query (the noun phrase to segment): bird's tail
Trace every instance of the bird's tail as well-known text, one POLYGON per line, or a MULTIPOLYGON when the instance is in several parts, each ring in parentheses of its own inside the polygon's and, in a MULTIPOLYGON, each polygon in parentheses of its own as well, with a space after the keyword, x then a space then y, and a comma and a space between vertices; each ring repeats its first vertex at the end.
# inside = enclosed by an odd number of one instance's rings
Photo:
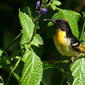
POLYGON ((84 46, 80 44, 79 48, 80 52, 85 53, 85 46, 84 46))

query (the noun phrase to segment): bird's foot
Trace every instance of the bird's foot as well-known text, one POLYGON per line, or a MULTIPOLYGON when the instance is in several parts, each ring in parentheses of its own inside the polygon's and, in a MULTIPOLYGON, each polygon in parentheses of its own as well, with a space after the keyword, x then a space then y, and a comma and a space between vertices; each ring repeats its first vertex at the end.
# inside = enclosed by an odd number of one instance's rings
POLYGON ((72 64, 73 62, 74 64, 76 60, 83 57, 84 59, 85 57, 85 53, 81 53, 77 56, 75 56, 71 57, 72 64))

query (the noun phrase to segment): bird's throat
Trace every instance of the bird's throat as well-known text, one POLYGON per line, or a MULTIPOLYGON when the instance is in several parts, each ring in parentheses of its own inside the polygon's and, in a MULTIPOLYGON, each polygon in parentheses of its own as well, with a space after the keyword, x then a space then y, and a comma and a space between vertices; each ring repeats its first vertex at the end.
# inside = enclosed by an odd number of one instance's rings
POLYGON ((55 36, 57 41, 61 44, 63 44, 64 40, 66 36, 66 32, 61 30, 62 29, 57 29, 56 31, 56 35, 55 36))

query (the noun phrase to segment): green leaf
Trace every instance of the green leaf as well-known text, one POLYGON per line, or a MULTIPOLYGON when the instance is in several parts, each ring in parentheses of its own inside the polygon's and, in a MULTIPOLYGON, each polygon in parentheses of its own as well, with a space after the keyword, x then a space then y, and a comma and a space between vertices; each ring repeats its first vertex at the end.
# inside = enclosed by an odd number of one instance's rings
POLYGON ((0 50, 0 56, 2 56, 3 52, 4 51, 0 50))
POLYGON ((85 41, 80 43, 83 45, 81 46, 85 47, 85 41))
POLYGON ((61 4, 61 2, 59 1, 54 0, 52 4, 57 5, 55 6, 60 6, 61 4))
POLYGON ((21 32, 22 30, 22 35, 20 44, 22 44, 22 45, 29 42, 31 39, 33 35, 34 27, 35 26, 33 22, 29 16, 28 14, 27 16, 27 14, 20 11, 19 12, 19 17, 22 28, 21 32))
POLYGON ((68 85, 85 85, 85 58, 80 58, 80 59, 76 60, 76 62, 74 64, 71 65, 70 69, 71 69, 71 72, 72 72, 72 77, 71 76, 69 77, 69 82, 68 82, 68 85), (72 77, 74 77, 72 78, 72 77), (71 78, 71 79, 70 79, 71 78))
POLYGON ((84 21, 85 21, 85 12, 82 12, 84 21))
MULTIPOLYGON (((66 19, 68 22, 71 28, 72 32, 74 35, 75 36, 78 38, 79 37, 78 24, 79 23, 77 23, 80 16, 80 14, 74 11, 68 10, 64 10, 60 9, 57 13, 54 14, 53 19, 66 19)), ((49 26, 53 25, 51 24, 53 23, 49 23, 49 26)))
POLYGON ((17 81, 20 85, 20 77, 17 73, 13 72, 13 74, 17 80, 17 81))
POLYGON ((31 43, 33 45, 39 47, 39 45, 43 45, 43 41, 41 36, 39 34, 35 34, 34 38, 31 43))
POLYGON ((32 12, 30 8, 31 7, 27 7, 29 16, 32 18, 32 12))
POLYGON ((56 10, 56 6, 53 4, 50 5, 53 10, 55 11, 56 10))
POLYGON ((54 10, 58 9, 57 8, 56 6, 60 6, 61 4, 61 2, 59 1, 53 0, 52 3, 51 5, 50 3, 51 8, 54 10))
POLYGON ((28 56, 32 55, 31 54, 31 51, 28 49, 27 48, 21 60, 25 63, 26 63, 28 56))
POLYGON ((0 77, 0 85, 4 85, 4 82, 1 76, 0 77))
POLYGON ((81 40, 85 42, 85 32, 84 32, 81 40))
POLYGON ((28 57, 24 66, 21 79, 21 85, 40 85, 40 82, 42 78, 43 69, 42 68, 42 63, 38 56, 35 54, 33 50, 31 50, 31 54, 29 55, 28 56, 28 57))

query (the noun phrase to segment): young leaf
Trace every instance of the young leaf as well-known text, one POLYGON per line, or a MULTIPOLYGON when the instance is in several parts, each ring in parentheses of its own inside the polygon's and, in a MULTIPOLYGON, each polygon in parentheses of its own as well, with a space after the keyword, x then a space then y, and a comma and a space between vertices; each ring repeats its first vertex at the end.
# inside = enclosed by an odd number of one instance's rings
POLYGON ((29 16, 28 14, 27 16, 27 14, 20 11, 19 12, 19 17, 22 28, 22 35, 21 42, 19 43, 24 44, 30 41, 33 35, 34 27, 35 26, 33 22, 29 16))
POLYGON ((21 85, 40 85, 40 82, 42 78, 43 69, 42 68, 42 63, 39 58, 34 52, 35 51, 31 50, 31 53, 28 57, 24 66, 21 79, 21 85))
POLYGON ((53 10, 55 11, 56 10, 56 6, 53 4, 50 5, 53 10))
POLYGON ((70 68, 72 73, 71 72, 72 76, 73 77, 70 76, 69 78, 68 85, 85 85, 85 58, 81 58, 77 60, 76 61, 74 64, 72 64, 70 68), (71 79, 70 80, 70 78, 71 78, 71 79))
POLYGON ((21 60, 25 63, 26 63, 28 56, 32 55, 31 54, 31 51, 28 49, 27 48, 21 60))
POLYGON ((61 2, 56 0, 53 0, 52 3, 51 5, 50 3, 51 8, 54 10, 56 10, 56 6, 60 6, 61 4, 61 2))
MULTIPOLYGON (((53 17, 53 19, 66 19, 68 22, 71 28, 72 32, 74 35, 75 36, 78 38, 79 37, 78 24, 79 23, 77 23, 80 16, 80 14, 74 11, 68 10, 63 10, 61 9, 56 13, 55 14, 53 17)), ((48 25, 53 25, 51 24, 50 24, 48 25)))
POLYGON ((4 85, 4 82, 1 76, 0 77, 0 85, 4 85))
POLYGON ((0 50, 0 56, 2 56, 3 52, 4 51, 0 50))
POLYGON ((85 32, 84 32, 81 40, 85 42, 85 32))
POLYGON ((30 43, 33 45, 39 47, 39 45, 42 45, 43 43, 42 37, 38 34, 35 34, 33 41, 30 43))
POLYGON ((60 6, 61 4, 61 2, 56 0, 54 0, 52 4, 57 5, 55 6, 60 6))

